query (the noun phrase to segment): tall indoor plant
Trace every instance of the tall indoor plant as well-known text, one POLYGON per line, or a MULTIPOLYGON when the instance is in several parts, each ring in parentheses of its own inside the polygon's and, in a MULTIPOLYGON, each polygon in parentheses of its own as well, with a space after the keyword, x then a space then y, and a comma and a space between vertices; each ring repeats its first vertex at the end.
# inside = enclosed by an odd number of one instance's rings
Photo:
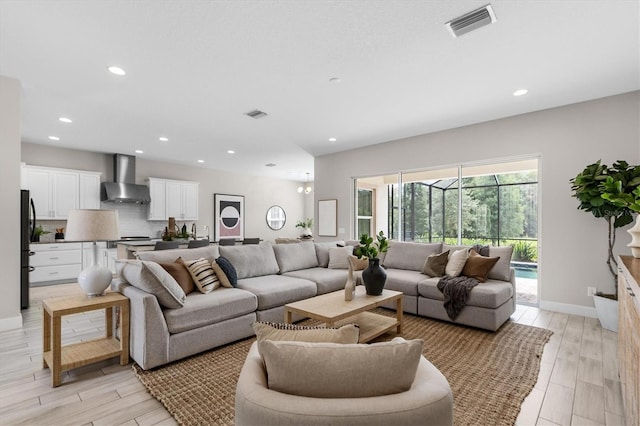
POLYGON ((570 180, 573 196, 580 200, 578 208, 606 221, 608 228, 608 250, 607 265, 614 279, 614 294, 598 294, 594 296, 594 300, 600 321, 604 328, 617 331, 617 263, 613 251, 616 240, 616 230, 632 222, 635 205, 629 203, 629 197, 633 195, 640 183, 640 166, 631 166, 625 161, 617 161, 610 168, 599 160, 597 162, 589 165, 574 178, 570 180))
POLYGON ((388 245, 388 241, 383 232, 381 230, 376 236, 376 240, 367 234, 362 234, 360 240, 360 245, 354 249, 354 254, 359 258, 365 257, 369 259, 369 266, 362 272, 362 276, 365 286, 367 295, 381 295, 386 279, 386 271, 380 265, 379 253, 383 253, 387 251, 388 245))

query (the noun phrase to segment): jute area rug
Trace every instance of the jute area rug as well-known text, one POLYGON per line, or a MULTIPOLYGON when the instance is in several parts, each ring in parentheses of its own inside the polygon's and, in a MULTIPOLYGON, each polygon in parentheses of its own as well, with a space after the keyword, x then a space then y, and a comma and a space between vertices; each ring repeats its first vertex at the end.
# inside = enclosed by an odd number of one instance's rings
MULTIPOLYGON (((404 314, 404 339, 423 339, 425 343, 423 353, 448 379, 454 395, 454 425, 514 425, 522 402, 536 383, 543 348, 553 333, 549 330, 508 322, 495 333, 404 314)), ((163 404, 180 425, 232 425, 234 420, 235 386, 248 351, 255 338, 249 338, 149 371, 142 370, 137 364, 132 365, 134 372, 151 394, 163 404)), ((393 311, 378 308, 376 312, 388 315, 396 315, 393 311)), ((388 333, 377 340, 388 340, 394 337, 394 333, 388 333)), ((307 319, 300 324, 309 325, 317 323, 307 319)))

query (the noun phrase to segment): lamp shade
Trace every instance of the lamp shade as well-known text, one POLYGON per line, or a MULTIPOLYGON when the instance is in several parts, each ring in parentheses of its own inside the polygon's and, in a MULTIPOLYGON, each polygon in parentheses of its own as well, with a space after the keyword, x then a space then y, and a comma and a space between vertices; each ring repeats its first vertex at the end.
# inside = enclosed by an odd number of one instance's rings
POLYGON ((118 212, 114 210, 82 209, 74 209, 69 211, 66 236, 66 241, 103 241, 116 240, 120 239, 118 220, 118 212))

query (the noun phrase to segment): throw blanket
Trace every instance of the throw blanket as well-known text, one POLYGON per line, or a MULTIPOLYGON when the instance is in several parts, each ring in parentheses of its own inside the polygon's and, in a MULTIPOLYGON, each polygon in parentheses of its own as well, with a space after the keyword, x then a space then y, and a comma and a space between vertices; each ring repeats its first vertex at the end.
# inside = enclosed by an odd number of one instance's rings
POLYGON ((466 305, 470 291, 480 282, 477 279, 465 276, 453 277, 444 276, 438 282, 437 287, 442 293, 444 297, 444 307, 450 319, 455 320, 461 311, 466 305))

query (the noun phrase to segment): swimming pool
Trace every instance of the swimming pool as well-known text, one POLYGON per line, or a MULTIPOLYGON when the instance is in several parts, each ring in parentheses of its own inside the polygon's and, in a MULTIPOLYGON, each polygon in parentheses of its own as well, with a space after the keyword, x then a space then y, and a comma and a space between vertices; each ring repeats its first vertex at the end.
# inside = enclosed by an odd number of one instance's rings
POLYGON ((533 279, 537 279, 537 264, 533 263, 516 262, 512 262, 511 265, 515 271, 516 278, 533 279))

